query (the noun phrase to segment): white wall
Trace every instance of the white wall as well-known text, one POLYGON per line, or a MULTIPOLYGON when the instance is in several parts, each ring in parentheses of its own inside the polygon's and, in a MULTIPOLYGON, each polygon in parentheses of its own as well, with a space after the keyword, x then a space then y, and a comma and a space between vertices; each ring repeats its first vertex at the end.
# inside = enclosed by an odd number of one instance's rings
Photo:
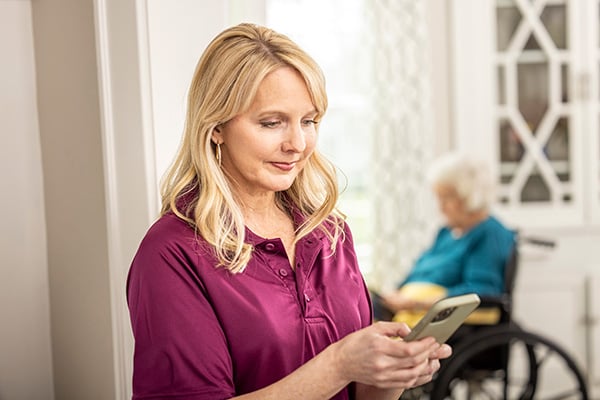
POLYGON ((152 82, 151 86, 153 123, 154 127, 154 147, 157 176, 158 180, 170 163, 176 151, 183 130, 187 90, 198 58, 212 37, 224 28, 225 2, 213 2, 210 8, 195 0, 183 0, 175 3, 162 0, 152 0, 147 2, 149 58, 152 82), (216 18, 202 18, 208 14, 216 16, 216 18), (201 18, 203 23, 197 23, 201 18))
POLYGON ((0 399, 53 399, 48 282, 46 228, 43 191, 41 154, 36 101, 35 74, 30 1, 19 0, 1 0, 0 5, 0 104, 0 170, 2 174, 2 195, 0 199, 0 253, 1 259, 0 274, 0 399))
POLYGON ((54 391, 56 399, 114 399, 113 332, 111 325, 111 304, 107 240, 107 226, 97 68, 96 62, 93 0, 31 0, 31 12, 36 68, 37 104, 44 185, 44 200, 46 223, 47 253, 54 391))

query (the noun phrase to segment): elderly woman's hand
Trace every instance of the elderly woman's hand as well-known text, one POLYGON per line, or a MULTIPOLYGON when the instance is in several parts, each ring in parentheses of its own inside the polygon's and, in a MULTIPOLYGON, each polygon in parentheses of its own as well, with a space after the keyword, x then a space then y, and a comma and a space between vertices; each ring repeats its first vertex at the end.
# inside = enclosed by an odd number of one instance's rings
POLYGON ((438 299, 432 299, 429 301, 416 300, 412 298, 405 295, 399 291, 396 291, 391 293, 387 294, 381 296, 383 305, 385 305, 390 311, 397 312, 403 310, 410 310, 427 309, 438 299))

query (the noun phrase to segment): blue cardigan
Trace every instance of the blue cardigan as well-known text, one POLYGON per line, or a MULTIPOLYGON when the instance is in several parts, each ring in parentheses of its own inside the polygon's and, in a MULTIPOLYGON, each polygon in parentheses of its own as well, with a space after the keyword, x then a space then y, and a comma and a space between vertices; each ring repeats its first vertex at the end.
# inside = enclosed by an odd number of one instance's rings
POLYGON ((515 233, 505 227, 495 218, 490 216, 459 238, 452 237, 451 228, 445 227, 440 229, 433 245, 418 258, 413 268, 401 286, 409 282, 425 282, 438 284, 446 288, 448 297, 468 293, 476 293, 480 295, 497 295, 503 292, 505 264, 515 244, 515 233))

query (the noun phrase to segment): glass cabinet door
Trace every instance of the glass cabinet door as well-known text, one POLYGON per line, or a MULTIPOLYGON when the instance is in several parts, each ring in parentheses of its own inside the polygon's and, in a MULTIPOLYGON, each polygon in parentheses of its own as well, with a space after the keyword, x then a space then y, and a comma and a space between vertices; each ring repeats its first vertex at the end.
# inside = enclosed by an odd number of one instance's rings
POLYGON ((474 142, 479 144, 479 153, 483 152, 494 162, 498 179, 498 209, 510 219, 525 226, 579 226, 600 221, 598 217, 600 169, 599 165, 600 153, 599 135, 600 117, 599 85, 592 91, 591 86, 600 72, 600 45, 598 0, 468 0, 468 5, 456 0, 453 17, 455 53, 456 121, 455 131, 459 148, 471 149, 474 142), (462 89, 474 79, 481 83, 466 93, 462 89), (474 116, 473 110, 486 116, 487 120, 474 116))
POLYGON ((570 203, 575 198, 574 194, 570 138, 573 134, 573 113, 569 91, 569 72, 572 63, 571 50, 568 45, 567 5, 564 1, 544 6, 543 2, 523 3, 520 8, 514 0, 498 0, 495 7, 496 21, 496 45, 495 54, 498 88, 496 121, 499 139, 500 183, 501 190, 499 200, 510 205, 536 203, 540 205, 570 203))

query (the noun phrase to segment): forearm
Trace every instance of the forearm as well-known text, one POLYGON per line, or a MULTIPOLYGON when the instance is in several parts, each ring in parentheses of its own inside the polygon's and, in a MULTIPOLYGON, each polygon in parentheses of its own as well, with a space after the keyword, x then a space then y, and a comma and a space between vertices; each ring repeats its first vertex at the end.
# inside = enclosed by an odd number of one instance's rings
POLYGON ((332 344, 312 359, 287 376, 269 386, 255 392, 234 398, 242 400, 264 399, 271 400, 290 400, 294 399, 313 400, 320 400, 332 397, 351 382, 356 382, 357 399, 395 400, 402 392, 401 388, 424 384, 430 380, 439 367, 439 359, 448 357, 451 353, 449 346, 440 346, 430 337, 409 342, 396 339, 406 336, 410 331, 406 325, 392 322, 380 322, 355 332, 332 344))
POLYGON ((335 344, 330 346, 315 357, 284 378, 260 390, 233 398, 241 400, 252 400, 256 399, 267 400, 292 400, 296 399, 311 400, 320 400, 332 397, 351 382, 342 377, 336 365, 335 354, 335 344))
POLYGON ((356 383, 356 400, 397 400, 405 390, 401 389, 383 389, 359 383, 356 383))
POLYGON ((456 285, 447 288, 447 297, 454 296, 470 293, 476 293, 480 295, 498 295, 502 290, 500 278, 492 274, 487 275, 482 273, 476 274, 471 273, 467 276, 466 280, 456 285))

